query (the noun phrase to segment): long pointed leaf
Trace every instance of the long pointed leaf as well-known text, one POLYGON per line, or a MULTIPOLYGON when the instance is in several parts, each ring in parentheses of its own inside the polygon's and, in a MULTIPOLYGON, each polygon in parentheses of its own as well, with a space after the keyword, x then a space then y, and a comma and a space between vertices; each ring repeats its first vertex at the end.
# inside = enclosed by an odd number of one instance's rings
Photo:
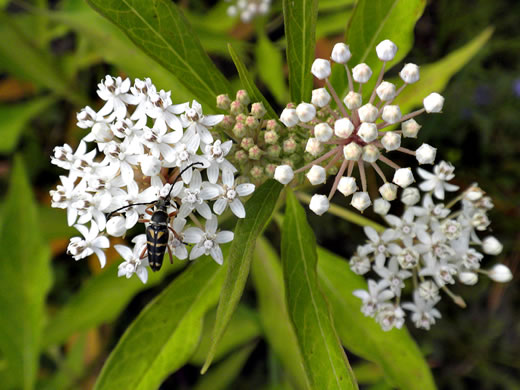
POLYGON ((304 361, 304 365, 310 380, 312 389, 358 389, 357 384, 350 366, 335 329, 327 303, 318 285, 316 241, 314 234, 307 221, 305 211, 292 192, 288 191, 287 202, 282 233, 282 261, 284 274, 288 311, 295 330, 304 361))
POLYGON ((203 374, 208 369, 215 355, 217 346, 242 295, 249 272, 257 237, 260 235, 270 218, 275 208, 278 198, 283 187, 279 182, 270 179, 257 189, 252 197, 246 202, 246 217, 238 222, 236 226, 234 239, 231 246, 229 255, 225 262, 227 270, 226 277, 218 305, 212 343, 205 363, 201 371, 203 374))

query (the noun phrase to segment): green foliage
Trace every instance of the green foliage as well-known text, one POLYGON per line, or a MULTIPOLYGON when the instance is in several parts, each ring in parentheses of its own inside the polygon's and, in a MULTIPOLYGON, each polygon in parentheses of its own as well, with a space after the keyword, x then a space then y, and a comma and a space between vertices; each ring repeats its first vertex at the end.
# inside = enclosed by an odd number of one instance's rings
POLYGON ((226 277, 221 293, 216 315, 216 320, 212 338, 212 343, 202 370, 202 374, 208 369, 216 353, 217 346, 242 295, 248 277, 256 241, 273 214, 277 201, 283 186, 275 180, 268 180, 260 187, 255 190, 254 195, 246 202, 246 217, 238 222, 235 229, 235 235, 225 265, 227 270, 226 277))
POLYGON ((283 59, 279 49, 273 44, 265 34, 262 29, 258 29, 258 41, 255 47, 255 57, 260 79, 270 90, 279 104, 283 105, 287 100, 287 89, 283 72, 283 59))
POLYGON ((34 387, 38 366, 41 338, 41 332, 45 317, 45 298, 51 284, 50 253, 48 246, 44 243, 39 227, 37 209, 23 161, 16 156, 11 174, 10 185, 0 226, 0 308, 0 356, 2 360, 0 367, 0 389, 21 389, 28 390, 34 387))
POLYGON ((202 330, 202 322, 205 312, 216 303, 224 276, 223 268, 207 257, 203 257, 190 267, 177 278, 155 299, 145 308, 128 328, 106 362, 95 386, 96 390, 120 388, 141 390, 157 388, 168 375, 185 364, 194 352, 202 330))
POLYGON ((346 261, 324 249, 318 248, 318 272, 321 286, 331 305, 331 309, 337 332, 344 346, 358 355, 379 364, 383 370, 386 378, 392 385, 400 389, 436 389, 429 368, 417 346, 405 328, 401 329, 394 329, 386 333, 372 318, 364 316, 360 311, 361 300, 352 294, 355 289, 368 289, 364 278, 354 274, 349 268, 346 261))
POLYGON ((316 242, 313 232, 307 222, 304 210, 292 192, 288 191, 287 196, 287 204, 282 233, 282 260, 289 315, 294 326, 298 342, 303 358, 304 366, 312 388, 357 389, 357 384, 347 358, 338 338, 327 303, 318 285, 316 242))
POLYGON ((186 19, 173 2, 166 0, 156 0, 149 2, 144 2, 137 0, 88 0, 89 4, 100 13, 116 24, 140 48, 177 77, 179 81, 199 99, 211 107, 215 107, 215 97, 221 93, 231 92, 229 84, 204 51, 201 44, 186 19))
POLYGON ((318 0, 283 0, 283 9, 285 29, 285 34, 287 42, 287 62, 289 69, 289 85, 291 96, 291 100, 297 104, 303 101, 309 101, 311 95, 312 85, 312 75, 310 72, 315 53, 315 35, 317 16, 318 0))

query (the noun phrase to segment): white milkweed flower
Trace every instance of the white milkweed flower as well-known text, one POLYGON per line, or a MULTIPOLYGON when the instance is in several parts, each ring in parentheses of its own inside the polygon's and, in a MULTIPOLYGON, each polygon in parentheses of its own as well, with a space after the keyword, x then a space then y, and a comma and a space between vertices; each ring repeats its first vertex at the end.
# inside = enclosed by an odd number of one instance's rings
MULTIPOLYGON (((363 300, 362 312, 375 318, 384 330, 401 326, 404 319, 404 310, 411 312, 411 320, 416 327, 428 330, 442 315, 435 307, 444 293, 462 308, 466 305, 463 299, 452 292, 449 287, 459 282, 468 286, 476 284, 479 279, 478 274, 482 274, 497 282, 509 282, 512 278, 512 271, 504 264, 497 264, 487 270, 480 268, 485 259, 483 254, 498 255, 502 250, 502 245, 493 235, 480 240, 477 234, 489 227, 489 220, 486 215, 492 207, 492 201, 481 202, 486 198, 484 191, 475 184, 446 204, 435 203, 433 196, 438 184, 423 186, 419 183, 419 188, 424 192, 422 201, 419 206, 420 193, 417 188, 410 187, 403 191, 401 199, 405 209, 401 217, 389 214, 385 204, 378 205, 389 227, 380 234, 370 227, 364 227, 368 239, 366 244, 358 246, 350 261, 351 270, 358 274, 365 274, 372 270, 381 279, 368 281, 370 292, 355 290, 353 294, 363 300), (413 286, 413 302, 406 302, 407 285, 413 286), (379 291, 387 291, 388 298, 382 300, 377 298, 379 291), (475 220, 488 222, 475 225, 475 220)), ((442 186, 449 184, 444 181, 454 177, 454 168, 444 161, 434 168, 435 175, 443 174, 442 186)), ((428 183, 432 176, 423 175, 428 183)), ((381 198, 375 201, 387 202, 381 198)))
POLYGON ((241 21, 244 23, 250 23, 257 17, 262 15, 266 15, 269 11, 271 6, 272 0, 225 0, 232 3, 227 9, 228 16, 233 17, 239 16, 241 21))
MULTIPOLYGON (((329 174, 337 175, 327 197, 330 201, 338 190, 346 196, 352 196, 351 205, 361 211, 373 204, 370 195, 376 192, 369 190, 366 169, 371 167, 380 179, 386 203, 399 196, 385 183, 392 182, 403 189, 415 182, 411 167, 401 167, 389 158, 389 154, 394 151, 414 156, 419 164, 434 164, 436 149, 432 146, 425 144, 415 149, 408 149, 401 144, 408 138, 416 138, 421 127, 414 118, 425 112, 441 112, 444 98, 435 93, 426 98, 424 107, 411 113, 402 113, 399 104, 400 94, 406 87, 419 80, 419 67, 413 64, 406 64, 400 74, 402 80, 395 84, 384 80, 386 62, 394 59, 398 47, 390 40, 385 40, 376 47, 377 56, 384 63, 372 91, 361 91, 372 77, 372 69, 366 64, 349 64, 352 54, 345 43, 336 44, 331 54, 331 59, 345 69, 348 91, 336 91, 331 82, 331 61, 320 58, 315 59, 309 71, 318 79, 324 81, 325 87, 314 89, 310 103, 304 102, 290 103, 281 113, 280 120, 287 128, 292 138, 283 145, 288 154, 281 159, 283 165, 289 164, 295 169, 290 172, 295 175, 303 173, 311 176, 313 185, 324 184, 321 174, 318 181, 310 170, 316 171, 316 166, 322 166, 326 172, 325 183, 329 174), (343 178, 358 176, 359 191, 351 190, 353 181, 348 184, 343 178), (305 151, 304 156, 297 155, 300 150, 305 151), (299 143, 299 147, 295 147, 295 138, 299 143), (394 170, 386 174, 385 169, 394 170), (397 126, 395 130, 389 126, 397 126)), ((283 170, 269 169, 276 179, 281 178, 283 170)), ((381 213, 387 206, 379 200, 378 208, 381 213)), ((284 177, 281 184, 286 184, 293 180, 292 174, 289 179, 284 177)), ((265 138, 273 139, 271 132, 266 132, 265 138)))
MULTIPOLYGON (((75 150, 67 144, 55 148, 50 162, 69 171, 68 175, 60 176, 61 183, 51 192, 51 206, 66 209, 68 223, 75 226, 83 236, 71 238, 67 251, 76 261, 96 253, 102 267, 106 261, 104 250, 111 246, 108 237, 124 237, 139 221, 154 224, 151 217, 159 204, 166 208, 168 226, 164 227, 168 235, 168 252, 179 259, 199 257, 203 253, 211 254, 220 265, 224 261, 218 244, 233 240, 233 232, 216 232, 217 220, 211 209, 222 212, 228 204, 237 217, 245 218, 245 209, 238 197, 250 195, 256 187, 242 178, 235 183, 236 168, 227 160, 233 141, 223 141, 210 132, 210 128, 224 120, 222 115, 203 115, 201 105, 195 101, 173 105, 170 91, 157 90, 150 79, 132 81, 108 76, 99 84, 98 94, 106 103, 98 113, 88 106, 77 115, 78 126, 88 131, 75 150), (192 242, 194 228, 187 226, 187 216, 194 223, 200 225, 199 217, 207 220, 204 242, 192 242), (188 243, 199 244, 192 248, 188 243)), ((124 259, 118 270, 119 276, 131 277, 135 272, 145 284, 149 265, 145 234, 141 234, 134 239, 134 248, 115 246, 124 259)))
POLYGON ((454 167, 448 162, 442 161, 434 167, 434 172, 432 173, 420 168, 417 169, 418 174, 425 180, 418 187, 423 191, 433 191, 434 196, 440 200, 444 199, 445 191, 451 191, 449 192, 457 191, 460 187, 446 182, 450 180, 454 177, 454 167))
POLYGON ((185 230, 184 237, 187 243, 197 244, 192 249, 190 255, 190 261, 204 255, 209 255, 219 264, 223 264, 223 256, 222 251, 219 245, 225 243, 232 241, 234 234, 230 231, 221 231, 217 232, 218 225, 217 216, 213 216, 206 221, 205 231, 196 227, 192 227, 185 230))

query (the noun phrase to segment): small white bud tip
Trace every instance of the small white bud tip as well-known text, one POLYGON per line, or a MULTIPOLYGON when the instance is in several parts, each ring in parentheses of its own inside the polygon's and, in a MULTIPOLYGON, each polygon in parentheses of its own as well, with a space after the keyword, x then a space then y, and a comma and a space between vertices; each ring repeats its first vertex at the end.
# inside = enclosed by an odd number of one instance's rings
POLYGON ((482 246, 483 252, 489 255, 498 255, 502 252, 503 246, 494 236, 489 236, 483 239, 482 246))
POLYGON ((347 118, 341 118, 336 121, 334 125, 334 132, 337 137, 346 139, 347 138, 351 135, 354 129, 354 126, 351 121, 347 118))
POLYGON ((466 285, 475 285, 478 281, 478 276, 476 273, 472 272, 462 272, 460 273, 459 273, 458 277, 461 282, 462 283, 466 285))
POLYGON ((297 106, 296 111, 298 117, 301 122, 308 122, 314 119, 316 115, 316 108, 311 104, 302 102, 297 106))
POLYGON ((322 150, 320 141, 316 138, 312 137, 308 139, 305 150, 307 152, 313 156, 317 156, 321 151, 322 150))
POLYGON ((280 118, 281 122, 287 127, 292 127, 298 124, 299 120, 298 116, 295 109, 291 108, 285 108, 282 112, 280 118))
POLYGON ((309 208, 316 214, 321 216, 323 214, 329 209, 330 205, 328 198, 324 195, 316 194, 314 195, 313 195, 309 204, 309 208))
POLYGON ((326 179, 326 169, 318 165, 313 165, 309 171, 306 175, 306 176, 312 185, 316 185, 325 183, 326 179))
POLYGON ((322 108, 320 107, 324 107, 330 103, 331 97, 327 90, 324 88, 321 88, 317 89, 313 89, 312 94, 311 103, 316 106, 322 108))
POLYGON ((367 192, 356 192, 353 196, 351 201, 351 205, 355 208, 361 212, 362 212, 371 205, 371 201, 369 196, 367 192))
POLYGON ((384 81, 377 87, 376 92, 378 96, 381 101, 388 101, 394 99, 396 95, 396 89, 395 85, 389 82, 385 81, 384 81))
POLYGON ((320 123, 314 127, 314 133, 316 138, 321 142, 325 142, 329 141, 333 134, 333 131, 331 127, 326 123, 320 123))
POLYGON ((407 84, 412 84, 418 81, 420 77, 419 68, 416 64, 411 63, 407 63, 403 68, 399 74, 402 80, 407 84))
POLYGON ((409 187, 404 189, 401 195, 401 202, 406 205, 408 206, 412 206, 416 204, 420 201, 421 197, 420 193, 418 189, 414 187, 409 187))
POLYGON ((275 180, 279 181, 282 184, 286 185, 292 181, 294 177, 294 173, 292 168, 288 165, 281 165, 277 167, 276 167, 274 175, 275 180))
POLYGON ((423 102, 425 111, 428 113, 438 113, 442 111, 443 105, 445 100, 444 97, 437 93, 432 93, 425 98, 424 98, 423 102))
POLYGON ((378 136, 378 132, 376 124, 372 123, 368 123, 366 122, 361 124, 358 130, 358 135, 364 142, 369 143, 375 140, 378 136))
POLYGON ((311 69, 311 73, 317 78, 321 80, 325 79, 329 77, 331 73, 331 66, 329 61, 324 59, 315 59, 312 65, 311 69))
POLYGON ((354 81, 355 81, 362 84, 367 82, 370 78, 372 74, 372 71, 368 65, 364 63, 362 63, 355 66, 352 71, 354 81))
POLYGON ((416 150, 416 158, 420 165, 421 164, 433 164, 435 160, 436 154, 437 149, 429 145, 424 143, 416 150))
POLYGON ((343 101, 347 108, 350 110, 358 109, 362 104, 362 98, 361 94, 351 91, 346 95, 346 96, 343 101))
POLYGON ((513 275, 512 274, 511 270, 506 266, 502 264, 496 264, 488 271, 488 275, 493 281, 502 283, 506 283, 512 280, 513 275))
POLYGON ((378 58, 382 61, 390 61, 394 59, 396 53, 398 48, 397 47, 393 42, 387 39, 379 43, 376 47, 376 51, 378 58))
POLYGON ((407 187, 414 182, 414 179, 413 174, 410 168, 401 168, 397 170, 396 171, 393 178, 393 182, 403 188, 407 187))
POLYGON ((386 151, 391 151, 395 150, 399 148, 401 144, 401 136, 400 134, 389 131, 388 132, 387 131, 383 137, 382 136, 381 142, 386 151))
POLYGON ((382 216, 386 216, 389 211, 391 206, 390 202, 382 198, 377 198, 374 202, 373 208, 374 212, 382 216))
POLYGON ((331 59, 337 63, 343 64, 347 63, 350 59, 351 57, 351 53, 348 45, 347 45, 343 43, 337 43, 332 50, 331 59))
POLYGON ((402 133, 405 138, 417 138, 417 135, 421 127, 413 118, 402 123, 402 133))
POLYGON ((399 122, 402 116, 399 106, 395 105, 388 105, 383 108, 382 119, 386 122, 390 124, 393 124, 399 122))
POLYGON ((354 142, 350 142, 348 145, 344 146, 343 150, 345 159, 352 161, 357 161, 361 156, 363 151, 361 146, 354 142))
POLYGON ((342 177, 339 182, 337 188, 344 196, 348 196, 354 193, 357 189, 355 178, 351 177, 342 177))
POLYGON ((379 188, 379 192, 384 199, 388 201, 392 201, 396 199, 397 193, 397 187, 395 184, 389 183, 385 183, 379 188))
POLYGON ((359 108, 358 113, 361 122, 373 122, 377 119, 378 113, 378 109, 373 105, 369 103, 368 103, 359 108))

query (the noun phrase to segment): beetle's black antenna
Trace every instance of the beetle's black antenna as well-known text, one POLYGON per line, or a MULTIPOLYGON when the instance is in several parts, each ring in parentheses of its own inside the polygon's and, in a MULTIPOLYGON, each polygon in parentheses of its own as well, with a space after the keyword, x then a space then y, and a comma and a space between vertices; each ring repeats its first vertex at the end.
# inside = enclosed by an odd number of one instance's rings
POLYGON ((143 203, 135 203, 124 206, 117 209, 108 214, 107 220, 109 220, 113 214, 114 214, 126 208, 139 205, 149 205, 157 202, 155 201, 151 202, 143 203))
POLYGON ((169 199, 172 190, 177 181, 181 178, 182 174, 191 168, 196 165, 205 165, 201 162, 195 162, 189 165, 181 171, 180 172, 173 183, 172 183, 168 194, 165 199, 169 199))

